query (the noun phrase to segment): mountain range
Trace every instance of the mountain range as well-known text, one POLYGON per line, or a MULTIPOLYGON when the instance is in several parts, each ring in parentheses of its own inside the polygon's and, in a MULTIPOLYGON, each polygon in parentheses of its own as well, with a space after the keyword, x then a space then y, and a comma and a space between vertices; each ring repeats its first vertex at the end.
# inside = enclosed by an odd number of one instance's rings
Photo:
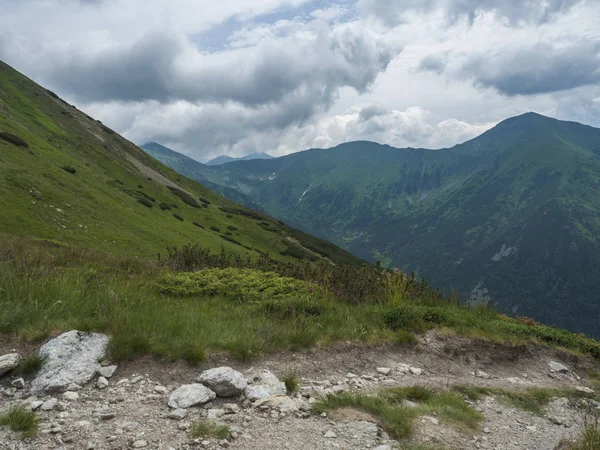
MULTIPOLYGON (((493 304, 502 311, 515 315, 529 316, 546 323, 596 335, 600 334, 600 254, 598 247, 600 232, 600 130, 577 123, 561 121, 533 113, 528 113, 504 121, 475 139, 447 149, 433 150, 409 148, 400 149, 371 142, 351 142, 329 149, 312 149, 269 160, 238 161, 212 167, 197 163, 186 167, 186 176, 235 190, 259 204, 265 211, 291 225, 334 242, 361 258, 423 276, 431 283, 449 291, 454 289, 463 300, 493 304)), ((177 171, 181 163, 155 156, 177 171)))
MULTIPOLYGON (((0 61, 0 212, 0 240, 9 235, 42 241, 50 246, 69 246, 97 249, 113 254, 144 258, 153 257, 171 247, 196 244, 215 252, 223 251, 243 257, 256 257, 267 254, 273 258, 291 262, 299 258, 318 260, 325 258, 333 262, 359 264, 359 260, 336 246, 292 228, 265 215, 243 207, 214 193, 205 186, 170 169, 99 121, 91 117, 0 61)), ((221 188, 232 197, 244 197, 232 189, 221 188)))

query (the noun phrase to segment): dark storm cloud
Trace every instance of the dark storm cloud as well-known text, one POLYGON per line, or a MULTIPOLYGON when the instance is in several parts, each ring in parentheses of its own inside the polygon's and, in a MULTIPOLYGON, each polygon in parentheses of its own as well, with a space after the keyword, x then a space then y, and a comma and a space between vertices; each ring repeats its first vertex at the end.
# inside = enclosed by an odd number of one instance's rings
POLYGON ((234 50, 213 54, 201 54, 184 39, 164 34, 149 34, 132 45, 88 55, 83 48, 47 63, 52 68, 46 72, 48 82, 62 92, 67 92, 81 101, 138 101, 155 100, 165 103, 178 100, 221 103, 230 101, 253 107, 284 101, 287 97, 304 98, 324 104, 330 103, 340 88, 347 85, 363 93, 387 66, 398 51, 391 48, 375 34, 360 26, 320 30, 313 40, 286 39, 273 39, 248 49, 234 50))
POLYGON ((462 66, 456 75, 460 77, 473 79, 476 85, 484 87, 492 87, 507 96, 536 94, 568 90, 576 87, 588 85, 600 82, 600 41, 590 42, 584 41, 560 47, 545 43, 540 43, 529 47, 498 51, 469 58, 462 66))
POLYGON ((363 14, 375 17, 390 26, 394 26, 404 21, 404 14, 411 11, 425 13, 439 8, 444 11, 449 21, 453 22, 465 16, 472 23, 479 13, 492 12, 504 19, 511 25, 516 25, 527 22, 544 23, 551 19, 553 15, 567 11, 576 4, 587 0, 521 0, 517 1, 509 0, 406 0, 402 1, 394 0, 359 0, 358 8, 363 14))

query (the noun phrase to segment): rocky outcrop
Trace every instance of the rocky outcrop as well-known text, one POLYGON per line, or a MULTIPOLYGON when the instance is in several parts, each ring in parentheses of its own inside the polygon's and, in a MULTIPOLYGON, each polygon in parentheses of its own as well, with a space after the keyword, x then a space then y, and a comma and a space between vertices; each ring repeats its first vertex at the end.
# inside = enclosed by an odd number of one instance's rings
POLYGON ((105 356, 109 338, 105 334, 70 331, 51 340, 41 347, 39 354, 44 360, 43 366, 31 384, 30 391, 33 395, 40 392, 65 391, 70 384, 82 385, 91 381, 101 366, 98 361, 105 356))
POLYGON ((202 372, 196 381, 203 384, 215 392, 218 397, 230 397, 239 395, 244 392, 247 386, 247 383, 244 377, 240 372, 236 371, 229 367, 219 367, 202 372))

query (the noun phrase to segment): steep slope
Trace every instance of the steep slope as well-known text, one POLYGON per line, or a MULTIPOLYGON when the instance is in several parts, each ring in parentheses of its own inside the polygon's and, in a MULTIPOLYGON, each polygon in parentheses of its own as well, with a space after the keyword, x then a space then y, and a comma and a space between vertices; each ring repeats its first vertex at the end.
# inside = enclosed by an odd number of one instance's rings
POLYGON ((600 130, 572 122, 564 122, 531 113, 506 120, 474 140, 444 150, 397 149, 368 142, 353 142, 328 150, 314 149, 267 161, 234 162, 204 170, 202 174, 213 182, 235 188, 259 202, 269 213, 307 231, 329 239, 361 257, 425 276, 429 281, 446 289, 458 290, 462 298, 496 303, 501 310, 514 314, 531 316, 543 322, 597 335, 600 316, 600 254, 597 249, 600 232, 600 198, 597 194, 600 180, 600 130))
POLYGON ((6 65, 0 61, 0 233, 28 236, 130 255, 148 256, 165 251, 167 247, 197 243, 218 252, 222 247, 232 253, 255 256, 265 252, 278 259, 293 259, 281 254, 293 246, 302 249, 307 257, 318 258, 325 254, 334 261, 357 262, 355 258, 331 244, 304 234, 263 215, 241 207, 215 194, 205 187, 174 172, 114 132, 6 65))
POLYGON ((206 165, 212 166, 225 164, 226 163, 236 161, 242 161, 260 159, 272 159, 272 156, 264 152, 257 153, 252 153, 239 158, 231 157, 226 155, 222 155, 212 159, 206 162, 206 165))

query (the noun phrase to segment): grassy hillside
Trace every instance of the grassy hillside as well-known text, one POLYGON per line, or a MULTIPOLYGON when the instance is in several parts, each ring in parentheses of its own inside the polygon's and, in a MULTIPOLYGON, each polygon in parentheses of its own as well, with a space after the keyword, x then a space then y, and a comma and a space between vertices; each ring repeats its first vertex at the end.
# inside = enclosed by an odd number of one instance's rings
POLYGON ((93 119, 0 61, 0 211, 0 238, 7 239, 9 235, 25 236, 83 247, 101 249, 109 253, 142 257, 154 256, 173 246, 195 243, 216 252, 224 251, 254 258, 267 253, 273 258, 291 261, 297 257, 315 260, 325 257, 335 262, 358 262, 350 254, 328 243, 292 229, 266 216, 247 209, 219 196, 197 182, 186 178, 163 165, 98 121, 93 119))
POLYGON ((347 143, 328 150, 314 149, 267 161, 245 161, 204 168, 201 175, 215 183, 234 188, 255 200, 271 214, 293 225, 330 240, 363 258, 424 276, 433 285, 458 290, 462 298, 478 302, 490 302, 509 314, 531 316, 543 322, 597 335, 600 316, 600 256, 597 239, 600 234, 600 198, 597 194, 600 183, 600 130, 572 122, 564 122, 531 113, 507 120, 472 141, 443 150, 399 149, 368 142, 347 143))

